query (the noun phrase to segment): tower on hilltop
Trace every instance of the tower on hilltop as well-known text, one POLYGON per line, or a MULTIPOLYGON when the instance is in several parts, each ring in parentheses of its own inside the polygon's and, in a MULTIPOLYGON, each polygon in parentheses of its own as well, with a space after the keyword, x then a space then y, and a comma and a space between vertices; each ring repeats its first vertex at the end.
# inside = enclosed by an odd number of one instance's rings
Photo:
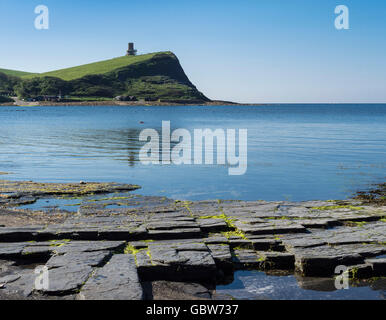
POLYGON ((129 43, 128 45, 128 49, 126 55, 129 56, 135 56, 137 54, 137 50, 134 49, 134 43, 129 43))

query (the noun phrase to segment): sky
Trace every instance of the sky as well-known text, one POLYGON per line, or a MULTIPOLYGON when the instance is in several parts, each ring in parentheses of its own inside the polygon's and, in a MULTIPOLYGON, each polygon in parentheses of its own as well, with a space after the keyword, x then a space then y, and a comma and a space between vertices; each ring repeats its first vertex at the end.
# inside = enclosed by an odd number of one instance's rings
POLYGON ((0 68, 13 69, 34 72, 43 72, 102 60, 124 55, 129 42, 134 42, 139 53, 144 53, 170 50, 176 54, 191 81, 209 98, 232 101, 254 103, 386 103, 386 1, 382 0, 221 0, 112 0, 106 1, 84 0, 75 1, 39 0, 0 0, 0 25, 1 35, 0 68), (46 5, 49 10, 49 30, 37 30, 33 24, 37 15, 34 11, 37 5, 46 5), (349 10, 349 30, 339 30, 335 29, 335 8, 339 5, 346 5, 349 10))

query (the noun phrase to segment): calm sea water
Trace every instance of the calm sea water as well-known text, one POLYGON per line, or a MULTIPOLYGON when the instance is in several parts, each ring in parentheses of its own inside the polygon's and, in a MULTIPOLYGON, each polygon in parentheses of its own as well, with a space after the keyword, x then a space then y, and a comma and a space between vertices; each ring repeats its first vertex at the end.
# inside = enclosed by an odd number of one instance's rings
POLYGON ((231 284, 223 286, 217 286, 217 293, 229 295, 234 298, 238 299, 261 300, 269 300, 273 299, 278 300, 386 300, 386 278, 381 278, 356 282, 349 281, 349 289, 336 290, 335 285, 335 278, 303 278, 298 275, 288 275, 276 276, 268 275, 260 271, 244 271, 236 271, 234 276, 235 280, 231 284))
POLYGON ((0 107, 0 171, 12 173, 2 178, 18 180, 55 181, 112 181, 139 184, 144 188, 139 193, 193 200, 204 199, 280 200, 285 199, 296 201, 314 199, 343 199, 351 196, 353 192, 374 183, 386 181, 386 105, 272 105, 268 106, 230 107, 226 106, 212 107, 0 107), (153 165, 145 166, 138 161, 138 151, 143 144, 138 141, 140 130, 147 128, 154 128, 160 131, 162 120, 170 120, 172 129, 185 128, 193 133, 193 129, 220 128, 248 129, 248 170, 244 176, 229 176, 227 167, 223 165, 153 165))

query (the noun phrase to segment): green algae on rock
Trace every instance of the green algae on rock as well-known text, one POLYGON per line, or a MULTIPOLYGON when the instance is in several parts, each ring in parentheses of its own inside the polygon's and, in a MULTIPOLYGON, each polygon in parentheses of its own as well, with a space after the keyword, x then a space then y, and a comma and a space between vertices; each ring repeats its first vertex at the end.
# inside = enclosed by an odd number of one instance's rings
POLYGON ((0 197, 5 198, 19 198, 26 195, 34 197, 51 196, 82 196, 94 194, 118 192, 121 191, 131 191, 139 189, 141 186, 127 184, 107 183, 86 182, 74 183, 40 183, 29 181, 14 181, 0 180, 0 197))

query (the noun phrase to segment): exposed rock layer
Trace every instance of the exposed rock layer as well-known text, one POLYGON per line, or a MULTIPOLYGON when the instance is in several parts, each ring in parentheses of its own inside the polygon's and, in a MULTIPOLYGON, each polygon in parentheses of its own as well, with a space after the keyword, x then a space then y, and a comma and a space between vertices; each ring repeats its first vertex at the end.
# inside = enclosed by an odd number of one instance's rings
MULTIPOLYGON (((386 254, 386 208, 362 205, 356 201, 265 202, 215 201, 187 202, 154 197, 117 197, 113 196, 81 203, 77 214, 69 214, 62 222, 36 225, 0 227, 0 295, 10 297, 80 299, 132 299, 153 298, 159 296, 159 288, 175 287, 187 297, 200 299, 213 298, 215 285, 228 281, 234 271, 239 269, 284 270, 296 273, 302 283, 308 283, 309 276, 326 277, 334 276, 336 266, 344 265, 349 267, 348 272, 354 278, 386 277, 386 261, 382 256, 386 254), (32 267, 40 264, 48 267, 49 287, 36 288, 36 275, 32 267), (109 209, 108 206, 120 201, 121 207, 109 209)), ((29 184, 5 182, 1 191, 3 203, 7 208, 0 209, 0 224, 3 216, 11 215, 15 199, 35 197, 43 198, 53 194, 37 190, 29 184)), ((51 185, 54 195, 70 191, 58 185, 51 185)), ((102 187, 105 192, 122 191, 123 187, 110 185, 102 187)))

